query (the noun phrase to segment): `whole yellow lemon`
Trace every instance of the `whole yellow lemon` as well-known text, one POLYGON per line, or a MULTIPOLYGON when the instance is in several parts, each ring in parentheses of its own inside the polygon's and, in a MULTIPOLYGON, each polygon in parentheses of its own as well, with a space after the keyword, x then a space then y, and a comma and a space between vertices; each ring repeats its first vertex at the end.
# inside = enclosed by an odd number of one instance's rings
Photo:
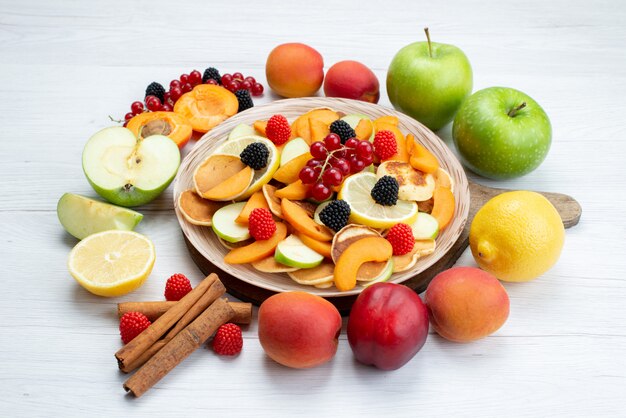
POLYGON ((501 280, 512 282, 523 282, 533 280, 547 271, 557 262, 563 246, 565 233, 561 218, 554 206, 543 196, 537 193, 528 191, 515 191, 501 194, 488 201, 477 213, 471 225, 469 239, 470 247, 474 258, 482 269, 491 273, 501 280))

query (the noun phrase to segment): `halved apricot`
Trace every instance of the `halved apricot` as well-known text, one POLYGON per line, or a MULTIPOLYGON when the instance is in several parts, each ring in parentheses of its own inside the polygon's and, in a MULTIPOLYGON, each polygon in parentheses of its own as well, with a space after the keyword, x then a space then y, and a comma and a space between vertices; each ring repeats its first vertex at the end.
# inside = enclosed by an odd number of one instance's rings
POLYGON ((222 182, 214 187, 206 191, 202 195, 202 197, 212 200, 219 201, 225 201, 237 199, 239 197, 249 188, 254 176, 254 171, 250 166, 245 166, 242 170, 222 182))
POLYGON ((420 143, 415 140, 412 134, 408 134, 406 139, 407 149, 410 155, 409 162, 412 167, 425 173, 433 174, 439 169, 439 163, 436 157, 420 143))
POLYGON ((452 219, 455 209, 455 200, 454 195, 449 188, 439 186, 434 189, 433 195, 434 205, 431 214, 438 222, 440 230, 443 230, 449 223, 452 219))
POLYGON ((318 141, 322 141, 330 132, 329 125, 320 120, 312 118, 309 118, 310 132, 310 139, 311 143, 318 141))
POLYGON ((182 95, 174 105, 174 111, 187 119, 190 123, 194 131, 206 133, 218 124, 237 113, 238 109, 238 101, 236 96, 228 90, 220 86, 208 84, 200 84, 193 88, 193 90, 182 95))
POLYGON ((296 182, 299 178, 299 174, 302 169, 306 164, 313 156, 308 152, 289 161, 275 172, 273 176, 274 179, 281 182, 286 184, 290 184, 296 182))
POLYGON ((269 206, 263 193, 260 189, 252 195, 248 200, 239 215, 234 221, 241 224, 248 224, 249 217, 252 211, 257 208, 262 208, 269 209, 269 206))
POLYGON ((304 200, 307 196, 309 187, 307 185, 303 184, 301 180, 297 180, 297 181, 290 184, 283 188, 276 191, 275 195, 279 198, 285 198, 293 200, 304 200))
POLYGON ((154 134, 164 135, 170 138, 182 149, 192 136, 192 127, 189 121, 184 117, 174 112, 158 111, 154 112, 144 112, 137 115, 130 119, 126 127, 133 132, 135 136, 145 138, 154 134))
POLYGON ((240 264, 251 263, 265 258, 273 254, 278 244, 286 238, 287 234, 287 228, 285 224, 281 222, 277 222, 276 225, 277 228, 275 232, 269 239, 256 241, 246 246, 233 249, 224 257, 224 262, 231 264, 240 264))
POLYGON ((375 121, 374 123, 375 133, 383 130, 389 131, 393 133, 396 140, 397 146, 397 153, 385 160, 394 160, 406 162, 409 162, 409 155, 407 151, 405 138, 401 131, 394 125, 388 123, 375 121))
POLYGON ((371 136, 373 129, 373 121, 366 119, 361 119, 357 125, 355 129, 355 133, 357 138, 361 140, 369 140, 371 136))
POLYGON ((261 134, 262 136, 267 137, 266 133, 267 121, 258 120, 253 123, 253 126, 257 132, 261 134))
POLYGON ((284 197, 281 201, 281 210, 284 219, 288 221, 295 230, 301 233, 319 241, 331 241, 333 237, 332 232, 326 227, 315 222, 306 210, 297 204, 284 197))
POLYGON ((331 258, 331 243, 327 241, 324 242, 316 240, 306 235, 301 233, 295 234, 299 237, 303 244, 304 244, 311 249, 324 256, 324 257, 331 258))
POLYGON ((196 169, 193 176, 194 185, 198 195, 203 196, 205 192, 213 188, 219 184, 243 170, 246 166, 238 156, 219 154, 214 154, 205 159, 196 169))
POLYGON ((368 262, 381 262, 389 260, 393 253, 392 247, 387 239, 380 237, 366 237, 356 241, 345 249, 337 261, 334 271, 335 286, 341 291, 348 291, 355 287, 357 279, 357 274, 362 264, 368 262))
POLYGON ((399 121, 398 117, 390 115, 380 117, 373 122, 377 123, 381 123, 390 124, 396 126, 398 125, 399 121))

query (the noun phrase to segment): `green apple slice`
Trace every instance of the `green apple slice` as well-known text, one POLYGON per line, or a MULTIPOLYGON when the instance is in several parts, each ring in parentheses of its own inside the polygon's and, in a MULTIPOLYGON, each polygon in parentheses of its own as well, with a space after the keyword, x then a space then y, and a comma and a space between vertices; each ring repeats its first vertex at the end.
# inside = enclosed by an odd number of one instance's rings
POLYGON ((324 259, 324 257, 307 246, 295 235, 291 235, 279 243, 275 251, 275 260, 280 263, 288 266, 300 268, 312 268, 321 264, 324 259))
POLYGON ((299 137, 296 137, 285 144, 281 153, 280 165, 281 167, 293 159, 301 155, 309 152, 310 147, 304 139, 299 137))
POLYGON ((412 225, 412 229, 415 240, 435 239, 438 235, 439 231, 439 225, 437 220, 431 215, 427 213, 419 212, 415 221, 412 225))
POLYGON ((256 133, 255 129, 251 126, 247 124, 239 124, 231 131, 228 137, 228 140, 231 140, 246 136, 253 135, 257 134, 256 133))
POLYGON ((332 202, 332 200, 328 200, 319 204, 316 209, 313 217, 314 221, 320 225, 324 225, 320 217, 320 212, 327 206, 332 202))
POLYGON ((175 177, 180 163, 180 152, 175 142, 163 135, 153 135, 143 139, 139 139, 128 129, 121 127, 110 127, 102 130, 93 135, 85 145, 82 156, 83 170, 90 184, 98 194, 110 202, 121 206, 130 207, 143 205, 151 201, 163 192, 175 177))
POLYGON ((358 126, 359 122, 363 119, 367 120, 372 126, 372 132, 369 139, 370 142, 373 141, 375 135, 373 123, 369 117, 365 115, 361 114, 351 114, 343 117, 340 119, 346 122, 354 129, 358 126))
POLYGON ((143 219, 143 215, 135 211, 95 200, 82 196, 70 193, 66 193, 58 200, 57 211, 58 219, 67 232, 80 240, 92 234, 109 230, 122 230, 131 231, 143 219))
POLYGON ((223 207, 217 210, 213 216, 212 221, 212 229, 219 237, 228 242, 233 243, 243 241, 250 238, 248 226, 239 224, 235 220, 239 215, 247 202, 238 202, 223 207))
POLYGON ((376 283, 384 282, 388 280, 391 276, 393 272, 393 265, 394 267, 393 259, 389 259, 387 264, 384 270, 375 278, 367 282, 363 281, 360 282, 363 287, 368 287, 376 283))

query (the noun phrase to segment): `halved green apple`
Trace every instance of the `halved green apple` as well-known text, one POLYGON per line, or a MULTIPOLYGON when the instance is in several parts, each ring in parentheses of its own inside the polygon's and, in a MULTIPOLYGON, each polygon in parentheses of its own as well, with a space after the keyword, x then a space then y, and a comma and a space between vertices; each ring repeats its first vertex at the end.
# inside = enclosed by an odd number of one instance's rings
POLYGON ((58 200, 57 213, 60 222, 67 232, 80 240, 92 234, 108 230, 133 230, 136 225, 143 219, 143 215, 135 211, 99 201, 82 196, 70 193, 66 193, 58 200))
POLYGON ((153 135, 143 139, 139 139, 128 129, 121 127, 110 127, 102 130, 93 135, 85 145, 82 156, 83 169, 88 181, 97 193, 110 202, 121 206, 130 207, 139 206, 150 202, 162 193, 175 177, 180 163, 180 152, 174 141, 164 135, 153 135))
POLYGON ((431 215, 427 213, 419 212, 415 221, 411 226, 415 240, 435 239, 438 235, 439 231, 439 224, 436 218, 431 215))
POLYGON ((212 228, 215 233, 225 241, 232 243, 243 241, 250 238, 248 226, 239 224, 235 220, 239 215, 246 204, 246 202, 238 202, 223 207, 217 210, 214 214, 212 220, 212 228))
POLYGON ((288 266, 300 268, 312 268, 321 264, 325 257, 306 246, 296 235, 290 235, 278 244, 275 251, 275 260, 280 263, 288 266))

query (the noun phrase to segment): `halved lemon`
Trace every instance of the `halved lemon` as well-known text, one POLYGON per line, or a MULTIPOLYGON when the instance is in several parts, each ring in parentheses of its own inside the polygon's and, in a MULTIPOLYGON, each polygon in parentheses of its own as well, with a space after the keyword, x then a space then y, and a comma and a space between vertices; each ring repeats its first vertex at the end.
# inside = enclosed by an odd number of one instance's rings
POLYGON ((223 154, 239 156, 244 149, 251 143, 258 142, 265 144, 270 152, 267 165, 263 169, 255 170, 253 179, 249 187, 245 193, 236 199, 241 200, 247 198, 260 189, 271 180, 273 175, 280 165, 280 153, 274 143, 263 137, 256 135, 248 135, 228 140, 214 151, 215 154, 223 154))
POLYGON ((135 232, 110 230, 91 235, 79 242, 71 251, 69 255, 68 266, 70 273, 78 283, 93 294, 109 297, 123 295, 140 287, 151 272, 155 261, 155 251, 153 243, 146 237, 135 232))
POLYGON ((375 173, 366 172, 362 172, 348 177, 344 182, 337 198, 344 200, 350 205, 351 210, 350 221, 375 228, 389 228, 398 223, 406 223, 410 225, 415 221, 418 213, 418 208, 416 203, 411 201, 398 200, 396 205, 390 206, 379 205, 371 196, 371 191, 377 180, 375 173))

